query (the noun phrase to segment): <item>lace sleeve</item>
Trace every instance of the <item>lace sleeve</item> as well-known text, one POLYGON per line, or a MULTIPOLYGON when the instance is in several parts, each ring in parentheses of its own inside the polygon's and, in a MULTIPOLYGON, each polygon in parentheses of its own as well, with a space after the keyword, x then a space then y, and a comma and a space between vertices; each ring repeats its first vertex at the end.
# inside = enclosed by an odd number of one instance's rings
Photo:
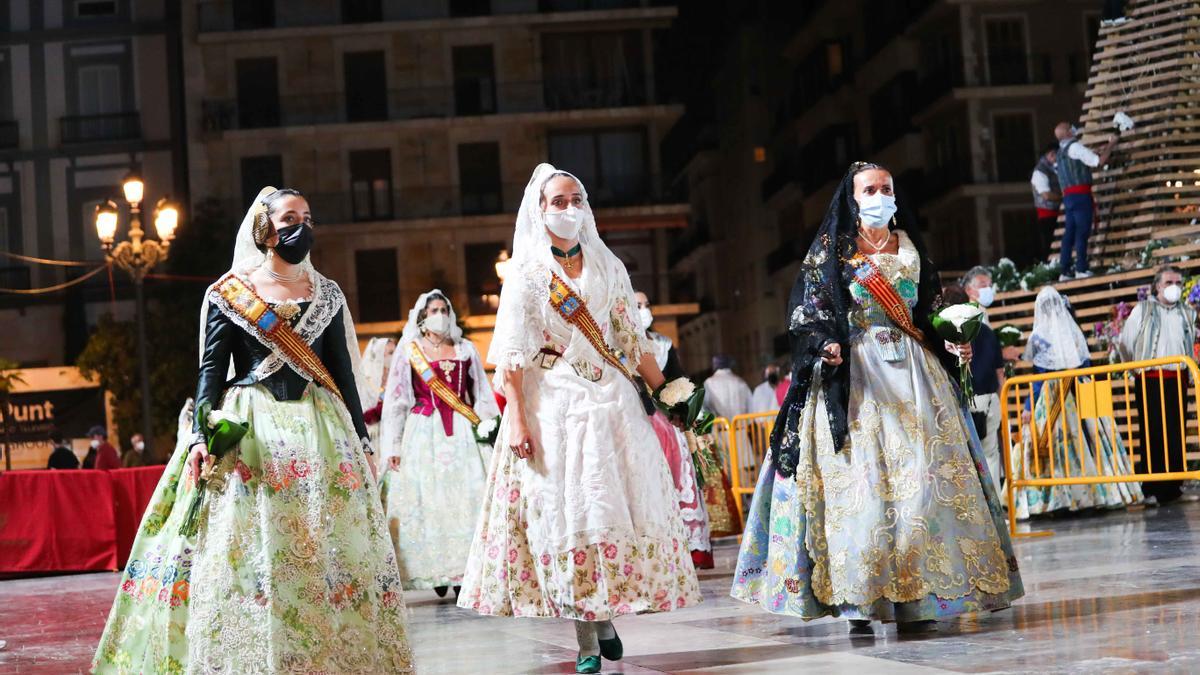
POLYGON ((478 351, 470 340, 464 338, 462 345, 464 355, 469 361, 469 366, 472 380, 473 408, 481 420, 497 417, 500 413, 491 385, 490 379, 488 378, 478 351))
POLYGON ((653 353, 653 347, 639 318, 635 316, 632 310, 636 305, 629 275, 623 264, 619 260, 614 259, 612 276, 615 296, 610 316, 617 348, 621 349, 629 359, 630 366, 636 369, 644 353, 653 353))
POLYGON ((487 361, 496 366, 496 387, 502 387, 503 371, 514 371, 526 368, 541 348, 542 334, 542 317, 536 302, 548 302, 548 288, 546 284, 539 284, 537 280, 540 266, 531 266, 521 270, 503 286, 492 341, 489 348, 487 361))
POLYGON ((393 456, 400 456, 405 422, 414 402, 412 386, 412 370, 407 355, 409 342, 397 346, 393 356, 384 395, 380 424, 380 456, 384 461, 393 456))

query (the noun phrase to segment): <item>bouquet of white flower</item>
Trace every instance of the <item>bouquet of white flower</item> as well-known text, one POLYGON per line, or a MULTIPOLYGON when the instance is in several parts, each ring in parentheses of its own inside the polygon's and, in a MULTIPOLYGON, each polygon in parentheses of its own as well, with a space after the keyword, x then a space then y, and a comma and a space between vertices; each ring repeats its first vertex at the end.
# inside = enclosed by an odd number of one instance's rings
MULTIPOLYGON (((227 452, 238 445, 250 428, 247 422, 230 412, 220 410, 212 411, 209 403, 205 402, 197 413, 204 422, 201 426, 208 452, 214 459, 212 466, 227 452)), ((197 479, 194 496, 181 526, 180 533, 185 536, 195 536, 198 529, 198 522, 207 483, 211 476, 211 468, 201 472, 197 479)))
POLYGON ((683 427, 699 436, 710 433, 715 417, 710 413, 703 411, 705 392, 703 387, 698 387, 686 378, 678 378, 669 382, 666 382, 653 392, 653 398, 656 406, 669 418, 682 423, 683 427))
POLYGON ((493 446, 497 437, 501 418, 498 416, 482 420, 474 427, 473 431, 477 442, 484 445, 493 446))
MULTIPOLYGON (((1018 327, 1009 324, 1000 327, 995 331, 999 342, 1002 348, 1014 347, 1019 346, 1022 336, 1022 332, 1018 327)), ((1011 378, 1014 374, 1014 370, 1013 361, 1006 358, 1004 361, 1005 371, 1005 378, 1011 378)))
MULTIPOLYGON (((970 344, 978 334, 983 322, 984 310, 975 302, 969 302, 948 306, 931 316, 930 320, 935 330, 945 341, 958 346, 970 344)), ((973 398, 973 387, 969 362, 960 359, 960 388, 963 405, 968 405, 973 398)))

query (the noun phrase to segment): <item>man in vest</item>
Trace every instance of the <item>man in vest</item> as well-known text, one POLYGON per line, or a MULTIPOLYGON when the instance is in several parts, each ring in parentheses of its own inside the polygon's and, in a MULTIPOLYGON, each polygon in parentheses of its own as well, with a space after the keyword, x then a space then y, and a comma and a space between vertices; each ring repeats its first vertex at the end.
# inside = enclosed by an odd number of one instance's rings
POLYGON ((1057 220, 1062 198, 1055 165, 1059 143, 1055 142, 1045 147, 1031 175, 1031 183, 1037 218, 1035 262, 1045 263, 1051 249, 1051 243, 1057 220))
POLYGON ((1088 267, 1087 245, 1094 218, 1094 204, 1092 196, 1092 169, 1106 164, 1117 142, 1115 137, 1109 140, 1098 154, 1077 140, 1076 130, 1067 122, 1060 122, 1055 129, 1055 135, 1059 142, 1059 149, 1056 160, 1056 171, 1062 191, 1065 223, 1060 252, 1060 281, 1093 276, 1088 267))

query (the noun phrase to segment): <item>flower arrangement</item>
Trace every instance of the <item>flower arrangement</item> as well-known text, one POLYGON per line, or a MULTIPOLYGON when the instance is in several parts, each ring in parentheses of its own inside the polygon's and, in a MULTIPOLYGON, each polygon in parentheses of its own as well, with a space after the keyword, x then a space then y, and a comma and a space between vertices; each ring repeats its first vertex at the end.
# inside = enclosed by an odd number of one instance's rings
MULTIPOLYGON (((1125 321, 1132 311, 1134 306, 1122 300, 1112 308, 1109 319, 1102 322, 1095 322, 1093 332, 1098 348, 1107 352, 1107 363, 1116 363, 1121 360, 1118 345, 1118 339, 1125 321)), ((1148 292, 1148 288, 1139 289, 1139 298, 1141 298, 1143 291, 1148 292)))
MULTIPOLYGON (((1006 324, 998 328, 995 332, 998 340, 1002 348, 1013 347, 1019 346, 1023 335, 1020 329, 1010 324, 1006 324)), ((1014 374, 1014 362, 1008 359, 1004 359, 1005 377, 1010 379, 1014 374)))
POLYGON ((1061 272, 1058 262, 1043 262, 1034 264, 1024 270, 1018 269, 1013 261, 1007 258, 1001 258, 996 265, 988 268, 992 275, 993 285, 999 293, 1016 290, 1032 290, 1056 280, 1061 272))
POLYGON ((207 485, 212 476, 213 466, 229 451, 236 446, 249 431, 249 423, 230 412, 220 410, 212 411, 210 403, 204 402, 198 412, 204 423, 201 427, 208 453, 214 460, 211 465, 202 470, 197 480, 193 497, 180 529, 180 534, 186 537, 196 536, 198 530, 199 516, 202 507, 207 485))
MULTIPOLYGON (((970 344, 978 334, 983 323, 984 310, 976 303, 968 302, 948 306, 930 316, 930 320, 933 327, 942 339, 952 344, 959 346, 970 344)), ((968 405, 973 398, 973 386, 969 362, 960 359, 960 394, 963 405, 968 405)))
POLYGON ((473 431, 477 442, 484 445, 494 446, 498 434, 501 417, 497 416, 487 419, 481 420, 479 424, 474 427, 473 431))
POLYGON ((703 410, 705 391, 703 387, 698 387, 686 378, 678 378, 660 385, 652 394, 656 407, 674 422, 681 422, 684 428, 699 437, 710 433, 716 416, 703 410))

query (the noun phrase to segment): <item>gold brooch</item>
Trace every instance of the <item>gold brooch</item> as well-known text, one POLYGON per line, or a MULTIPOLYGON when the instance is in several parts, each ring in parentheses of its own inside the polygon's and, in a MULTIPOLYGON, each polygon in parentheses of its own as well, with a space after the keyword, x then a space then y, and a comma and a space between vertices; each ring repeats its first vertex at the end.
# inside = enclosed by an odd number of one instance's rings
POLYGON ((300 314, 300 306, 293 301, 289 300, 275 306, 274 310, 277 315, 284 320, 289 322, 300 314))

